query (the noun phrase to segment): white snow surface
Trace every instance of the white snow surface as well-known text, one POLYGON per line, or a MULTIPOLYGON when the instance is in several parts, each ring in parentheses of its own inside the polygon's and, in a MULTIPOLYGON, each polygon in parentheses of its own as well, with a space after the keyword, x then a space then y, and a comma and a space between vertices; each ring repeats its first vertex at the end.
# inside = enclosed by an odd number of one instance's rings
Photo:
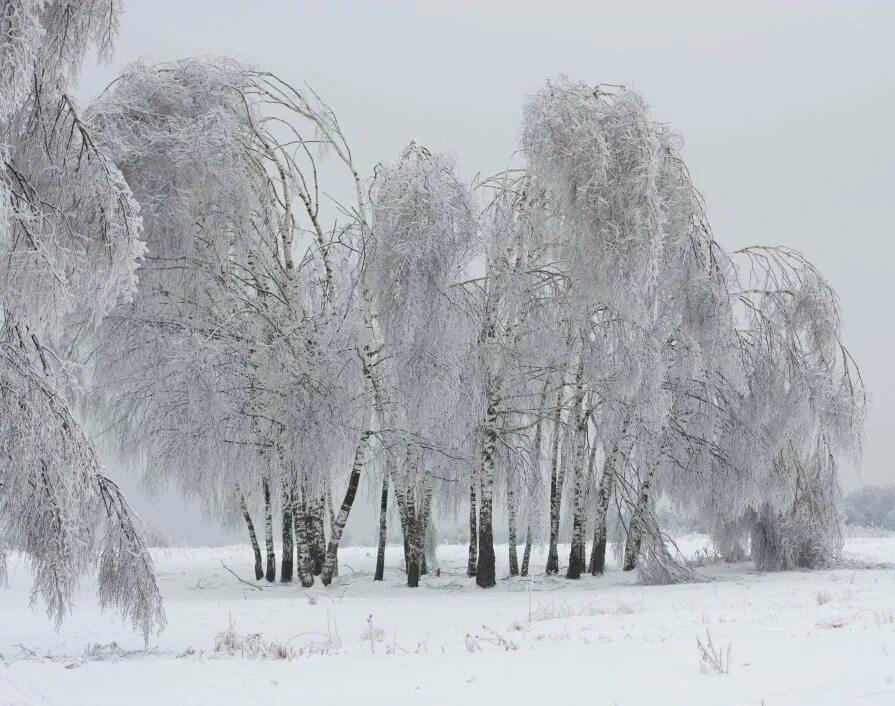
MULTIPOLYGON (((895 571, 883 562, 895 562, 895 536, 849 538, 845 552, 855 566, 829 571, 758 574, 750 564, 712 564, 699 568, 707 582, 672 586, 638 586, 636 572, 623 573, 613 564, 605 576, 574 581, 542 575, 544 553, 533 552, 534 578, 500 579, 496 588, 482 591, 465 574, 466 546, 440 546, 441 577, 425 576, 419 589, 404 588, 398 547, 389 547, 386 581, 372 583, 375 549, 355 547, 340 550, 341 577, 330 588, 259 583, 261 590, 239 582, 221 563, 252 584, 252 556, 247 546, 153 549, 170 626, 144 650, 142 637, 100 612, 90 584, 86 583, 73 613, 56 632, 39 603, 29 608, 30 579, 24 558, 9 556, 9 588, 0 592, 0 704, 23 706, 146 706, 284 704, 437 705, 583 703, 628 706, 827 705, 895 705, 895 571), (708 632, 717 649, 730 650, 727 674, 703 666, 696 639, 706 643, 708 632), (233 631, 249 642, 215 651, 231 621, 233 631)), ((708 538, 690 534, 678 541, 683 553, 694 556, 708 548, 708 538)), ((498 576, 506 576, 506 546, 498 548, 498 576)))

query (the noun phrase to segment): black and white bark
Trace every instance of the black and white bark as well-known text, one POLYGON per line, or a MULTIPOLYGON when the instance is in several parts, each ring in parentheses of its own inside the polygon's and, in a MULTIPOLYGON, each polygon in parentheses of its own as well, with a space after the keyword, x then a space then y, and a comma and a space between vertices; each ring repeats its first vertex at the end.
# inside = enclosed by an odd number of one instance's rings
POLYGON ((276 560, 273 535, 273 519, 270 486, 268 481, 265 477, 262 481, 263 500, 264 502, 265 524, 266 566, 265 579, 269 582, 274 582, 276 579, 276 560))
POLYGON ((594 537, 588 570, 593 576, 604 574, 607 540, 607 521, 608 511, 615 484, 615 466, 617 453, 614 449, 606 458, 598 489, 594 527, 594 537))
POLYGON ((333 527, 328 545, 321 578, 322 583, 327 587, 332 581, 334 572, 336 557, 343 530, 350 514, 356 495, 359 484, 371 432, 365 429, 361 434, 356 447, 347 489, 341 506, 333 527))
POLYGON ((292 493, 291 489, 284 485, 283 491, 282 508, 282 539, 280 581, 283 583, 291 583, 293 579, 294 546, 293 537, 293 521, 292 510, 293 506, 292 493))
POLYGON ((476 475, 473 471, 470 478, 469 495, 469 541, 467 571, 467 576, 471 577, 476 575, 477 570, 478 554, 477 505, 476 507, 476 475))
MULTIPOLYGON (((329 524, 329 532, 331 537, 336 521, 336 516, 332 501, 330 488, 328 482, 325 494, 325 506, 329 524)), ((338 549, 335 555, 332 574, 334 578, 339 575, 338 554, 338 549)))
POLYGON ((430 481, 425 485, 416 535, 416 540, 418 543, 418 552, 420 567, 420 575, 425 575, 429 573, 426 546, 426 538, 429 531, 429 525, 431 518, 431 509, 433 489, 430 481))
POLYGON ((404 540, 405 567, 408 587, 415 588, 419 586, 423 557, 423 542, 421 522, 424 511, 425 497, 418 501, 416 488, 411 484, 418 474, 420 459, 419 450, 414 443, 408 443, 404 463, 396 465, 394 478, 395 494, 399 509, 404 540))
MULTIPOLYGON (((538 475, 540 475, 543 437, 543 433, 550 380, 549 375, 545 380, 541 394, 537 412, 535 431, 532 443, 532 463, 538 475)), ((526 532, 526 541, 520 573, 523 577, 528 576, 532 546, 532 537, 531 520, 529 520, 526 532)))
POLYGON ((419 586, 419 581, 421 573, 422 551, 421 549, 422 541, 420 537, 419 517, 415 515, 408 521, 407 530, 408 535, 405 540, 407 547, 408 554, 407 567, 407 586, 411 588, 415 588, 419 586))
POLYGON ((254 525, 249 512, 244 496, 240 493, 240 507, 247 526, 250 541, 254 556, 254 568, 256 580, 261 580, 264 576, 264 572, 261 552, 254 525))
POLYGON ((325 507, 323 495, 315 495, 309 500, 307 512, 305 516, 309 545, 309 553, 312 569, 315 576, 321 575, 326 553, 326 543, 324 519, 325 507))
POLYGON ((481 491, 479 519, 478 559, 476 577, 476 585, 487 589, 496 585, 496 575, 493 533, 493 497, 494 475, 494 457, 497 434, 497 407, 498 401, 490 390, 487 396, 487 406, 482 433, 481 466, 481 491))
MULTIPOLYGON (((580 471, 576 479, 575 500, 575 511, 573 523, 572 549, 570 553, 570 565, 566 577, 576 579, 588 570, 585 541, 587 500, 593 480, 595 462, 598 445, 594 439, 590 444, 586 470, 580 471)), ((586 445, 586 427, 590 410, 583 421, 583 428, 579 430, 585 437, 580 442, 577 458, 577 462, 583 466, 586 445)))
POLYGON ((623 562, 623 571, 631 571, 636 567, 644 534, 648 527, 647 516, 651 499, 651 491, 657 469, 659 465, 659 459, 658 455, 649 461, 649 467, 640 485, 636 503, 632 511, 629 523, 623 562))
POLYGON ((440 576, 440 568, 437 551, 438 547, 438 533, 436 525, 433 519, 433 514, 430 501, 430 507, 428 511, 428 518, 426 522, 424 536, 424 549, 425 565, 428 572, 434 572, 440 576))
POLYGON ((586 521, 584 516, 587 475, 585 465, 587 446, 587 430, 590 414, 583 409, 585 395, 584 376, 584 354, 582 346, 575 382, 575 391, 572 404, 573 451, 570 459, 573 464, 572 472, 574 476, 573 501, 573 522, 569 561, 566 577, 577 580, 586 569, 584 536, 586 521))
POLYGON ((430 483, 425 482, 419 501, 413 503, 411 507, 416 508, 416 512, 411 512, 408 518, 408 531, 406 541, 408 549, 408 587, 418 587, 419 578, 428 573, 428 569, 426 553, 426 536, 431 513, 432 488, 430 483))
POLYGON ((299 580, 302 587, 307 588, 314 585, 314 577, 312 561, 310 556, 307 515, 307 504, 303 495, 299 503, 293 496, 293 520, 296 550, 296 567, 299 580))
POLYGON ((385 554, 387 538, 387 520, 388 498, 388 473, 384 473, 380 501, 379 526, 377 560, 373 581, 382 581, 384 577, 385 554))
POLYGON ((563 474, 560 465, 560 445, 562 416, 562 387, 558 394, 553 419, 552 432, 550 472, 550 503, 548 555, 546 569, 546 574, 555 574, 559 572, 558 550, 557 546, 558 540, 563 478, 563 474))
POLYGON ((515 491, 513 485, 512 478, 507 477, 507 510, 508 532, 509 572, 510 576, 515 576, 519 575, 519 569, 517 551, 516 509, 515 491))
MULTIPOLYGON (((321 580, 326 587, 331 584, 334 573, 337 553, 340 540, 354 503, 372 433, 372 427, 377 405, 376 383, 373 372, 375 354, 372 348, 374 333, 368 292, 363 291, 361 296, 363 312, 362 344, 361 353, 361 368, 365 395, 364 426, 356 445, 348 484, 344 498, 332 527, 321 576, 321 580)), ((359 208, 363 208, 359 197, 359 208)))
POLYGON ((531 531, 530 525, 527 530, 526 541, 520 573, 522 577, 528 576, 530 559, 532 546, 531 531))

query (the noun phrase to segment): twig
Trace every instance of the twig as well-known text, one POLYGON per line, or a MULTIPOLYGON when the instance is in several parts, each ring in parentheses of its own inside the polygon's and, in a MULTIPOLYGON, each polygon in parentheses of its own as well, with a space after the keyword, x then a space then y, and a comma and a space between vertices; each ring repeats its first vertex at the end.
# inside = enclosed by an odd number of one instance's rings
POLYGON ((439 585, 434 585, 428 582, 425 583, 426 587, 431 589, 449 591, 453 590, 462 591, 464 590, 464 587, 455 579, 447 583, 439 585))
POLYGON ((263 587, 249 582, 243 579, 231 569, 221 560, 221 563, 224 568, 240 582, 258 590, 263 590, 263 587))

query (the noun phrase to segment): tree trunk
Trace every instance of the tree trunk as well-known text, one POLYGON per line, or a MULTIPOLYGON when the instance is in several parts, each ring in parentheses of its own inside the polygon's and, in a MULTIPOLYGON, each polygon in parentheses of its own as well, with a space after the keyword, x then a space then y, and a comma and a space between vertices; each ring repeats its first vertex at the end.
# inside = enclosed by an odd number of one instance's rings
MULTIPOLYGON (((404 486, 396 483, 395 488, 395 493, 399 508, 399 519, 401 524, 403 543, 404 569, 406 574, 409 570, 410 562, 410 539, 412 535, 412 517, 414 517, 414 512, 411 501, 407 496, 406 489, 399 491, 399 488, 404 486)), ((402 485, 406 480, 406 475, 402 475, 401 480, 402 485)))
POLYGON ((419 586, 420 568, 419 542, 417 538, 418 526, 418 519, 412 491, 405 495, 403 503, 404 511, 404 519, 402 523, 404 534, 405 565, 407 580, 407 587, 415 588, 419 586))
POLYGON ((412 463, 413 453, 409 448, 400 484, 403 489, 399 495, 397 491, 398 484, 396 484, 396 497, 399 497, 399 506, 401 513, 404 536, 405 567, 407 579, 407 587, 415 588, 419 586, 420 568, 419 543, 417 539, 418 521, 414 491, 407 488, 407 479, 410 475, 406 468, 412 463))
MULTIPOLYGON (((332 536, 333 530, 336 520, 335 512, 334 511, 331 500, 331 495, 328 480, 325 496, 325 505, 329 523, 330 536, 332 536)), ((333 564, 333 577, 338 577, 339 573, 338 558, 338 552, 336 552, 333 564)))
POLYGON ((406 539, 408 550, 407 575, 407 586, 414 588, 419 586, 421 558, 419 532, 419 517, 413 517, 408 524, 408 536, 406 539))
POLYGON ((517 554, 516 515, 515 500, 515 494, 511 478, 508 475, 507 479, 508 527, 509 561, 509 572, 510 576, 515 576, 519 575, 519 570, 517 554))
MULTIPOLYGON (((422 560, 422 553, 423 539, 420 535, 422 519, 424 508, 417 509, 416 491, 410 487, 410 479, 416 478, 416 465, 418 461, 418 451, 412 443, 408 443, 406 456, 403 464, 396 464, 393 478, 396 500, 398 505, 404 539, 405 568, 407 577, 407 586, 413 588, 418 587, 422 560)), ((425 505, 425 495, 422 504, 425 505)))
POLYGON ((425 529, 424 544, 424 554, 426 561, 426 565, 429 571, 435 571, 436 575, 440 575, 440 570, 437 551, 438 547, 438 536, 436 527, 432 519, 432 512, 430 507, 425 529))
POLYGON ((525 549, 523 555, 523 559, 521 569, 521 576, 524 577, 528 576, 529 568, 529 564, 532 546, 531 537, 531 529, 529 525, 527 532, 527 536, 525 549))
POLYGON ((396 501, 398 508, 398 514, 402 532, 403 544, 404 567, 405 573, 408 571, 410 560, 410 547, 409 540, 411 533, 411 524, 409 518, 413 516, 413 511, 410 507, 410 501, 408 497, 406 485, 407 473, 404 467, 400 466, 395 468, 392 474, 392 479, 396 501))
POLYGON ((585 413, 583 406, 585 393, 583 380, 584 364, 584 350, 582 345, 575 380, 572 404, 572 427, 574 435, 571 459, 574 477, 573 508, 573 524, 569 560, 566 577, 570 579, 579 579, 582 572, 586 569, 584 554, 584 502, 586 487, 586 478, 584 464, 587 442, 587 427, 589 415, 585 413))
POLYGON ((293 522, 297 552, 296 561, 297 572, 301 586, 307 588, 314 584, 314 577, 309 549, 309 539, 307 535, 308 522, 306 517, 307 513, 306 503, 303 497, 300 504, 296 504, 293 496, 293 522))
POLYGON ((240 493, 240 505, 248 530, 251 544, 254 554, 255 561, 254 566, 256 580, 261 580, 264 576, 261 552, 253 523, 250 516, 244 496, 240 493))
POLYGON ((418 551, 420 568, 420 575, 424 575, 428 574, 428 568, 425 547, 425 541, 431 514, 432 486, 427 482, 419 518, 417 532, 418 551))
POLYGON ((598 492, 594 531, 594 540, 588 570, 594 576, 603 574, 605 567, 606 544, 607 534, 607 519, 608 509, 615 483, 615 469, 616 451, 614 450, 605 461, 598 492))
POLYGON ((420 541, 418 537, 419 529, 419 519, 413 498, 407 498, 407 517, 404 524, 405 528, 404 544, 405 548, 405 562, 407 578, 407 587, 418 588, 421 571, 420 541))
POLYGON ((640 486, 638 499, 630 520, 624 556, 623 571, 633 570, 636 566, 645 527, 645 516, 648 510, 651 487, 658 464, 658 457, 650 462, 650 467, 640 486))
POLYGON ((475 474, 472 472, 470 481, 469 529, 470 533, 467 572, 467 576, 471 577, 476 575, 477 569, 477 521, 476 498, 476 481, 475 474))
POLYGON ((363 431, 357 445, 348 486, 345 496, 338 515, 332 529, 321 578, 323 583, 326 587, 331 583, 333 576, 333 571, 340 539, 351 510, 356 494, 359 483, 365 455, 371 431, 363 431))
MULTIPOLYGON (((583 467, 577 471, 575 494, 575 512, 573 524, 572 548, 570 552, 569 568, 567 572, 567 578, 577 579, 587 570, 585 538, 586 524, 586 502, 587 492, 593 477, 593 471, 598 445, 594 439, 589 452, 586 473, 583 467)), ((583 466, 586 449, 586 429, 587 419, 585 417, 581 431, 585 438, 581 439, 577 459, 578 465, 583 466)))
POLYGON ((267 479, 262 480, 264 502, 265 522, 266 562, 266 572, 265 577, 268 582, 275 582, 276 578, 276 561, 273 537, 273 522, 271 504, 270 488, 267 479))
POLYGON ((326 550, 326 540, 324 526, 324 514, 325 510, 323 497, 314 496, 307 504, 308 508, 305 518, 307 523, 307 530, 309 545, 309 554, 314 575, 318 575, 322 573, 326 550))
POLYGON ((551 475, 550 498, 550 520, 548 556, 546 570, 546 574, 555 574, 559 572, 558 551, 558 537, 561 499, 562 491, 559 468, 559 453, 561 429, 562 393, 562 388, 558 394, 553 423, 553 436, 551 446, 551 475))
POLYGON ((573 524, 569 560, 566 577, 570 579, 579 579, 582 573, 586 568, 584 557, 585 553, 584 544, 584 515, 585 481, 586 477, 583 467, 583 452, 585 448, 584 439, 578 438, 576 442, 576 447, 574 457, 575 469, 574 467, 575 480, 573 502, 573 524))
POLYGON ((294 553, 293 538, 293 527, 292 510, 293 506, 292 495, 292 491, 284 487, 283 491, 282 538, 282 550, 280 580, 283 583, 291 583, 293 578, 293 557, 294 553))
POLYGON ((387 536, 387 516, 388 494, 388 474, 385 473, 383 479, 380 506, 379 529, 379 539, 376 568, 373 581, 382 581, 384 578, 384 567, 387 536))
POLYGON ((496 585, 496 575, 492 515, 493 508, 494 454, 496 442, 496 424, 497 420, 496 407, 497 402, 489 393, 483 433, 481 476, 481 493, 479 519, 478 559, 476 578, 476 583, 479 587, 488 588, 496 585))
MULTIPOLYGON (((544 420, 544 415, 546 408, 549 386, 551 381, 550 376, 547 376, 543 387, 538 408, 538 415, 533 442, 533 461, 536 470, 539 476, 541 469, 541 456, 544 420)), ((523 577, 528 576, 532 544, 531 520, 529 519, 526 535, 526 544, 523 556, 521 571, 523 577)))

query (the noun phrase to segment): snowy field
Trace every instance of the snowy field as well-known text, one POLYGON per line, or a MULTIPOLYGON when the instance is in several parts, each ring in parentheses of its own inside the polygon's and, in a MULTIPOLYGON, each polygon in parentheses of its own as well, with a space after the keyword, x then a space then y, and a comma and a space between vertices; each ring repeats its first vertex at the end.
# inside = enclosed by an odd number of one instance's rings
MULTIPOLYGON (((89 585, 85 585, 75 611, 56 633, 38 608, 28 608, 28 568, 11 556, 9 590, 0 591, 0 704, 70 706, 148 706, 276 704, 532 704, 584 702, 592 704, 697 706, 819 704, 895 705, 895 571, 879 562, 895 562, 895 536, 849 539, 845 550, 857 568, 759 575, 749 564, 706 566, 699 570, 713 580, 694 585, 642 587, 615 567, 603 577, 571 582, 561 578, 505 579, 493 590, 480 590, 464 574, 465 546, 440 547, 441 577, 425 577, 419 590, 404 589, 402 574, 394 567, 380 584, 371 581, 375 550, 349 547, 339 552, 343 576, 329 589, 265 584, 261 591, 238 581, 221 562, 245 579, 253 574, 248 547, 154 549, 170 627, 144 651, 142 639, 99 611, 89 585), (702 658, 697 639, 706 645, 708 632, 719 656, 717 662, 702 658)), ((679 544, 685 553, 698 557, 708 548, 705 537, 687 536, 679 544)), ((498 572, 505 574, 506 549, 498 548, 498 572)), ((390 546, 389 565, 398 567, 399 548, 390 546)), ((542 568, 544 557, 535 553, 532 566, 542 568)))

